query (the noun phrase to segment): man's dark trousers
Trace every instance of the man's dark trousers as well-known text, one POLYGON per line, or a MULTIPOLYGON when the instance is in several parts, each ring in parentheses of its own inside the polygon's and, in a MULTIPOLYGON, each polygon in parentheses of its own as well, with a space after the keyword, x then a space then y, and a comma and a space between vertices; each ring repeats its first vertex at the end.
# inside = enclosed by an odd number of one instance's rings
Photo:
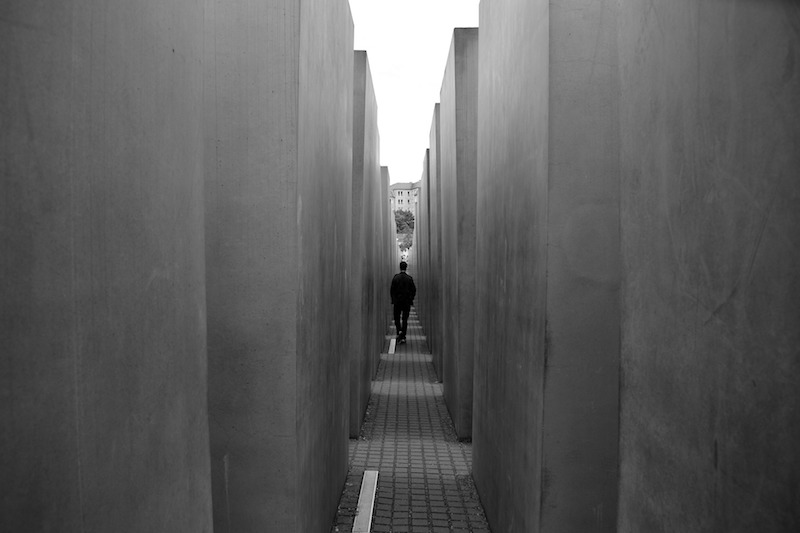
POLYGON ((405 338, 410 307, 413 303, 416 292, 416 288, 412 277, 405 272, 406 263, 401 261, 400 266, 401 272, 395 275, 392 280, 390 291, 395 325, 397 329, 398 339, 403 339, 405 338))
POLYGON ((404 303, 402 304, 395 304, 393 307, 394 321, 397 331, 399 337, 404 338, 406 335, 408 319, 410 311, 410 304, 404 303))

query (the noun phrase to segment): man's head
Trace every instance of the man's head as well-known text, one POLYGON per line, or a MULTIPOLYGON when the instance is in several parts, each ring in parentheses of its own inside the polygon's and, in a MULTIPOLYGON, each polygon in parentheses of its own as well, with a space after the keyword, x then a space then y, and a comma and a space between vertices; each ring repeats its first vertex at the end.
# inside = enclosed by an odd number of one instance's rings
POLYGON ((405 261, 401 261, 399 265, 401 271, 406 271, 408 265, 407 264, 405 261))

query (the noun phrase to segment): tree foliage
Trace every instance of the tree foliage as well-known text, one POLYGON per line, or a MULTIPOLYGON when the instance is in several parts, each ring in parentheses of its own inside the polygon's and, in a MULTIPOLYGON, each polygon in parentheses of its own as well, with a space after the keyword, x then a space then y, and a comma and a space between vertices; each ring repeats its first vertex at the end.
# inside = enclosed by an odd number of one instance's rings
POLYGON ((396 230, 398 242, 401 251, 405 251, 411 248, 413 240, 414 222, 414 216, 412 212, 407 210, 396 210, 395 214, 396 230))
POLYGON ((413 233, 414 227, 414 216, 412 212, 407 210, 396 210, 395 212, 396 232, 399 233, 408 234, 413 233))
POLYGON ((404 252, 412 247, 413 239, 413 233, 403 233, 398 235, 398 241, 400 250, 404 252))

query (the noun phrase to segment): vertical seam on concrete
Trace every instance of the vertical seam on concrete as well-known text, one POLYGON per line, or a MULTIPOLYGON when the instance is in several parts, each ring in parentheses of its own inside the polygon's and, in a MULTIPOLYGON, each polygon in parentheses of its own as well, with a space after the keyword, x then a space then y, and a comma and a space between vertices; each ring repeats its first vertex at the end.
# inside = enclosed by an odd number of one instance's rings
MULTIPOLYGON (((214 109, 214 160, 211 170, 216 183, 220 158, 219 153, 219 100, 217 96, 219 92, 218 84, 219 78, 217 70, 218 60, 217 52, 218 48, 218 33, 216 25, 212 23, 213 37, 213 49, 214 109)), ((226 453, 223 458, 225 481, 225 501, 228 532, 232 530, 230 507, 228 471, 229 465, 228 454, 226 453)), ((203 231, 206 227, 205 219, 206 215, 206 173, 210 171, 205 166, 205 156, 204 154, 203 185, 203 197, 204 217, 203 231)), ((206 297, 206 364, 208 368, 208 314, 206 297)), ((204 257, 205 265, 204 281, 208 279, 208 255, 205 251, 205 234, 204 236, 204 257)), ((203 110, 206 106, 205 81, 207 77, 203 74, 203 110)), ((208 371, 206 377, 207 390, 205 396, 208 400, 208 371)), ((211 427, 209 427, 209 447, 211 442, 211 427)), ((204 22, 208 19, 204 10, 204 22)), ((213 502, 212 505, 212 525, 214 521, 213 516, 213 502)), ((207 54, 203 55, 203 61, 207 59, 207 54)), ((216 10, 212 20, 216 20, 216 10)), ((208 3, 204 3, 204 9, 208 3)))
POLYGON ((551 100, 550 96, 552 79, 551 72, 552 54, 550 32, 550 4, 548 1, 545 16, 546 23, 547 61, 547 81, 545 85, 547 93, 544 99, 547 103, 546 112, 546 132, 545 141, 547 145, 543 153, 546 159, 544 167, 546 170, 545 183, 546 181, 544 208, 544 230, 546 240, 544 250, 543 264, 545 273, 544 280, 544 302, 545 318, 544 322, 543 365, 541 373, 541 401, 539 407, 539 418, 541 430, 538 436, 538 468, 540 473, 539 488, 538 516, 534 518, 538 529, 541 530, 543 515, 542 511, 545 497, 544 487, 545 477, 543 470, 545 453, 544 446, 544 440, 546 389, 546 377, 548 364, 550 335, 548 324, 549 266, 550 230, 549 219, 550 179, 550 153, 551 149, 550 136, 551 129, 550 112, 551 100))
POLYGON ((232 526, 230 505, 229 486, 229 453, 225 453, 223 457, 224 479, 225 499, 226 511, 226 515, 228 526, 228 532, 232 531, 232 526))
MULTIPOLYGON (((70 145, 69 156, 70 210, 69 216, 70 224, 71 305, 72 309, 70 340, 73 368, 73 399, 77 472, 77 486, 80 524, 81 532, 85 531, 82 460, 81 461, 82 433, 79 385, 80 363, 80 351, 78 347, 78 340, 79 318, 76 292, 77 278, 76 254, 75 249, 75 199, 76 191, 74 161, 76 150, 74 107, 71 107, 72 111, 69 124, 69 137, 70 145)), ((70 11, 71 49, 74 54, 75 48, 75 37, 77 33, 75 27, 75 6, 70 11)), ((74 106, 75 82, 76 75, 73 63, 70 68, 70 103, 74 106)), ((90 31, 92 29, 90 16, 90 31)))
POLYGON ((618 324, 617 383, 617 456, 616 460, 617 472, 616 488, 617 496, 615 529, 619 532, 621 511, 620 489, 622 485, 621 461, 622 457, 622 413, 623 373, 623 322, 622 317, 623 311, 623 278, 624 274, 623 257, 622 206, 623 201, 622 192, 622 114, 620 109, 623 96, 621 90, 623 84, 620 56, 620 5, 619 0, 615 2, 616 18, 616 38, 614 44, 616 48, 616 91, 620 100, 617 105, 616 123, 617 135, 617 152, 616 157, 617 179, 617 198, 618 278, 617 302, 618 308, 618 324))
MULTIPOLYGON (((284 79, 291 79, 295 85, 295 90, 290 92, 297 100, 293 107, 294 149, 292 167, 287 183, 289 191, 293 191, 289 198, 291 213, 294 217, 294 235, 290 236, 293 241, 294 264, 297 265, 294 284, 295 290, 293 314, 295 318, 295 336, 292 346, 292 355, 295 361, 293 378, 295 397, 294 406, 295 432, 295 444, 298 443, 300 424, 300 419, 297 415, 300 409, 300 399, 297 393, 299 384, 299 339, 301 339, 301 321, 297 319, 301 306, 301 298, 303 294, 302 281, 302 248, 301 217, 302 203, 300 195, 300 176, 301 102, 300 91, 302 83, 301 76, 301 62, 303 47, 303 0, 296 3, 285 1, 284 5, 289 2, 293 8, 296 19, 296 43, 291 52, 290 68, 294 70, 294 76, 288 76, 284 79)), ((299 478, 300 452, 300 446, 295 445, 293 471, 295 479, 299 478)), ((300 498, 294 497, 293 526, 296 530, 299 513, 302 511, 300 498)), ((284 16, 287 11, 284 7, 284 16)))

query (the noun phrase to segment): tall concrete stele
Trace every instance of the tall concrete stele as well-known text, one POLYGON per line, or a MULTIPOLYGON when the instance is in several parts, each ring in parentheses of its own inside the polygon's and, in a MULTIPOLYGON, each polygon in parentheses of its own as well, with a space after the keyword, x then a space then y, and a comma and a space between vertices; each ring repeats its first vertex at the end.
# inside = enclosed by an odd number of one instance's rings
POLYGON ((440 93, 439 149, 438 160, 440 167, 441 201, 442 305, 442 354, 441 371, 445 398, 459 438, 468 438, 472 435, 473 367, 475 320, 475 280, 477 137, 478 59, 478 28, 455 28, 453 35, 440 93))
POLYGON ((442 210, 440 142, 440 104, 436 103, 433 109, 429 138, 430 144, 426 154, 427 158, 425 168, 426 178, 423 182, 422 193, 425 200, 419 215, 423 220, 422 226, 427 230, 419 237, 426 242, 422 248, 422 253, 428 256, 422 260, 426 274, 420 280, 426 290, 421 291, 420 298, 427 310, 422 318, 432 356, 432 362, 440 382, 443 377, 443 360, 442 351, 443 339, 442 287, 444 275, 442 268, 442 233, 441 214, 442 210))
MULTIPOLYGON (((386 213, 384 216, 385 228, 383 233, 385 237, 387 245, 387 254, 390 258, 384 285, 384 296, 388 299, 385 301, 390 302, 389 295, 389 290, 392 277, 396 270, 399 263, 399 250, 396 240, 396 225, 393 211, 391 209, 391 204, 389 199, 390 173, 387 166, 381 166, 381 188, 383 203, 386 209, 386 213)), ((387 305, 386 310, 384 324, 389 324, 392 319, 392 312, 391 305, 387 305)), ((388 328, 385 325, 383 329, 385 332, 388 328)))
POLYGON ((351 215, 353 134, 353 25, 347 0, 261 1, 236 0, 224 3, 206 2, 206 256, 208 306, 209 406, 215 532, 325 531, 335 513, 347 468, 349 358, 348 353, 348 315, 340 306, 350 298, 351 215))
POLYGON ((622 273, 622 342, 620 531, 644 530, 664 516, 663 528, 678 531, 800 531, 800 387, 800 131, 800 9, 795 1, 752 2, 740 0, 710 4, 633 2, 619 13, 620 128, 622 273))
POLYGON ((354 59, 353 155, 352 200, 352 244, 349 262, 350 297, 348 314, 350 319, 349 331, 350 385, 349 434, 351 438, 358 437, 371 391, 371 381, 377 369, 386 327, 385 318, 380 310, 385 304, 385 272, 388 255, 384 244, 385 238, 382 230, 387 209, 382 192, 378 124, 378 109, 366 51, 356 51, 354 59))
POLYGON ((5 0, 0 8, 0 317, 0 532, 100 532, 165 531, 195 533, 212 531, 206 391, 206 331, 203 244, 203 10, 193 1, 94 2, 5 0))
POLYGON ((369 308, 361 326, 370 358, 364 362, 368 387, 388 320, 386 312, 393 230, 388 205, 388 169, 378 167, 376 105, 370 100, 364 128, 365 179, 358 220, 370 242, 353 244, 353 114, 354 82, 353 25, 347 0, 197 2, 193 0, 117 2, 7 0, 0 9, 0 237, 0 406, 0 531, 221 533, 327 531, 335 514, 347 468, 350 287, 357 286, 369 308), (362 272, 353 276, 350 269, 352 252, 363 253, 362 272))
POLYGON ((561 7, 561 3, 512 1, 505 4, 490 0, 482 3, 479 95, 478 242, 474 444, 474 476, 491 524, 500 531, 615 531, 618 483, 619 329, 619 144, 614 6, 583 1, 578 12, 561 7))
POLYGON ((418 202, 417 216, 415 220, 415 227, 414 242, 416 283, 419 296, 415 299, 415 305, 422 328, 426 335, 430 335, 430 326, 428 321, 430 314, 428 294, 430 290, 429 235, 429 218, 427 184, 429 169, 430 150, 426 149, 423 161, 418 202))
POLYGON ((798 497, 800 424, 800 231, 800 70, 797 66, 800 20, 796 2, 704 2, 483 0, 480 7, 477 294, 473 475, 493 531, 585 532, 716 531, 794 532, 800 529, 798 497))

